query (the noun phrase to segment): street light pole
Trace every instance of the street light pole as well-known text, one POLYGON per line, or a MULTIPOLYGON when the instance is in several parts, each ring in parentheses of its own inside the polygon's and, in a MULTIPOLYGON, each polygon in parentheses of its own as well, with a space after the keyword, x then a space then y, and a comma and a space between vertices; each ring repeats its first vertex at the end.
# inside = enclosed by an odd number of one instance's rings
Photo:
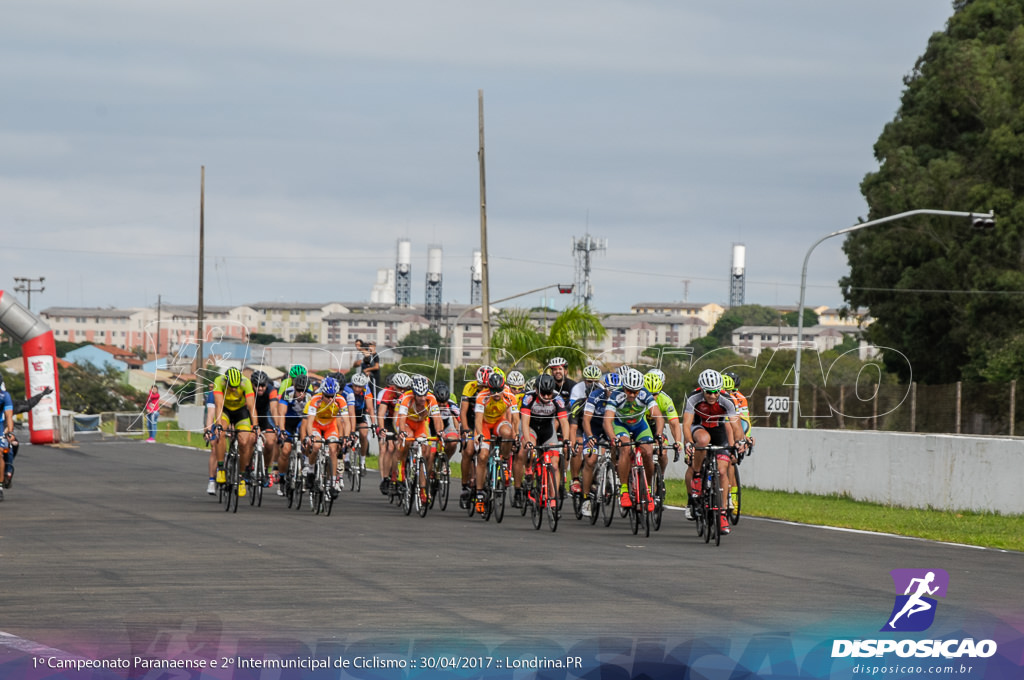
POLYGON ((803 331, 803 325, 806 283, 808 264, 811 254, 818 245, 827 239, 885 223, 917 215, 933 215, 970 218, 974 227, 989 228, 994 227, 994 210, 987 213, 981 213, 926 209, 917 209, 865 222, 827 234, 813 243, 808 250, 803 261, 798 309, 798 327, 794 373, 794 392, 790 428, 798 427, 799 407, 799 396, 801 380, 801 366, 803 331))

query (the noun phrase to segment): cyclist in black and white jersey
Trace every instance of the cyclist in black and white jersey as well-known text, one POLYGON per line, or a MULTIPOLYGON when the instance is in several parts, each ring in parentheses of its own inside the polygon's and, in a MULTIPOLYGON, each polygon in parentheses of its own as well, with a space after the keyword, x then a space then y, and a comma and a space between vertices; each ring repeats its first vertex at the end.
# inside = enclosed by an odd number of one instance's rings
MULTIPOLYGON (((515 490, 512 507, 520 507, 523 500, 522 486, 528 452, 530 447, 545 448, 557 446, 561 442, 569 442, 568 413, 565 402, 556 390, 556 382, 551 375, 543 374, 537 378, 536 390, 524 394, 520 414, 520 419, 524 445, 520 449, 513 462, 513 471, 515 490)), ((556 479, 556 485, 561 486, 561 482, 556 479)))

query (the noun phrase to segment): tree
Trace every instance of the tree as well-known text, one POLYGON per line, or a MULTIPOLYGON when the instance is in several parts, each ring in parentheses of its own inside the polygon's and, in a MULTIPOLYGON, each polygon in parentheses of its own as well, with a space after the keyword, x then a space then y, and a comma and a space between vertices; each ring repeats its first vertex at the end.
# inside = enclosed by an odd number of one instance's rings
POLYGON ((397 348, 404 359, 418 358, 423 359, 436 359, 439 355, 439 351, 444 345, 444 339, 436 330, 429 328, 412 331, 399 341, 397 348))
POLYGON ((318 341, 316 339, 310 331, 305 331, 294 336, 293 341, 295 343, 315 343, 318 341))
MULTIPOLYGON (((492 335, 491 344, 492 348, 503 351, 514 363, 531 362, 543 368, 551 357, 560 356, 567 360, 570 371, 581 370, 590 360, 583 346, 585 339, 602 340, 607 332, 601 323, 600 318, 580 304, 566 309, 555 317, 547 333, 540 330, 528 311, 520 309, 504 310, 501 314, 498 326, 492 335)), ((496 351, 494 359, 500 358, 496 351)))
POLYGON ((249 341, 254 344, 267 345, 277 342, 284 342, 283 339, 272 334, 264 333, 249 333, 249 341))
MULTIPOLYGON (((803 326, 806 328, 817 325, 819 321, 819 315, 813 310, 805 307, 803 310, 803 326)), ((782 314, 782 320, 785 325, 795 327, 799 326, 799 319, 796 310, 782 314)))
POLYGON ((717 342, 717 346, 727 346, 732 344, 732 332, 740 326, 751 325, 763 326, 768 325, 777 325, 779 321, 779 312, 771 308, 753 304, 732 307, 720 317, 708 335, 717 342))
POLYGON ((90 364, 65 366, 59 369, 60 400, 62 408, 89 414, 113 411, 133 411, 144 406, 146 396, 123 381, 122 376, 113 366, 107 366, 103 371, 90 364))
POLYGON ((876 321, 867 329, 869 340, 883 349, 884 362, 904 379, 938 383, 963 379, 1024 377, 1024 363, 1005 360, 1024 343, 1024 209, 1024 89, 1018 84, 1024 81, 1024 0, 958 0, 945 31, 934 34, 908 77, 896 118, 886 125, 874 147, 880 169, 867 175, 860 186, 869 206, 869 220, 918 208, 986 211, 994 208, 998 218, 994 231, 972 231, 966 223, 944 217, 922 216, 855 232, 844 243, 851 273, 840 282, 850 307, 867 307, 876 321))

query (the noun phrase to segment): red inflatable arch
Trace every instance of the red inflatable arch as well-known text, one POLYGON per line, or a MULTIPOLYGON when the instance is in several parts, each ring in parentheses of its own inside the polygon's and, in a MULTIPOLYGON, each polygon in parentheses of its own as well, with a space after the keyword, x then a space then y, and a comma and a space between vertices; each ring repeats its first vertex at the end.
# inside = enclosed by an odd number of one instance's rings
POLYGON ((54 336, 49 326, 21 304, 14 296, 0 290, 0 329, 22 344, 26 393, 26 398, 33 396, 51 387, 54 391, 43 398, 29 413, 29 426, 33 445, 55 443, 57 426, 56 417, 60 412, 57 368, 54 336))

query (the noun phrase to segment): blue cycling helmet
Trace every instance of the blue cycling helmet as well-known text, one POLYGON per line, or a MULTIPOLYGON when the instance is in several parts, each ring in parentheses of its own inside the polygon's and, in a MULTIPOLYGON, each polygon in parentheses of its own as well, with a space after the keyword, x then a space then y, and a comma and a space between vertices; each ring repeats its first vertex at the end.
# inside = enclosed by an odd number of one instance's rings
POLYGON ((609 372, 604 375, 603 380, 603 384, 606 390, 609 391, 617 389, 622 386, 622 379, 620 374, 616 372, 609 372))
POLYGON ((340 390, 340 386, 337 380, 332 377, 326 377, 321 384, 321 391, 325 396, 332 397, 336 396, 340 390))

